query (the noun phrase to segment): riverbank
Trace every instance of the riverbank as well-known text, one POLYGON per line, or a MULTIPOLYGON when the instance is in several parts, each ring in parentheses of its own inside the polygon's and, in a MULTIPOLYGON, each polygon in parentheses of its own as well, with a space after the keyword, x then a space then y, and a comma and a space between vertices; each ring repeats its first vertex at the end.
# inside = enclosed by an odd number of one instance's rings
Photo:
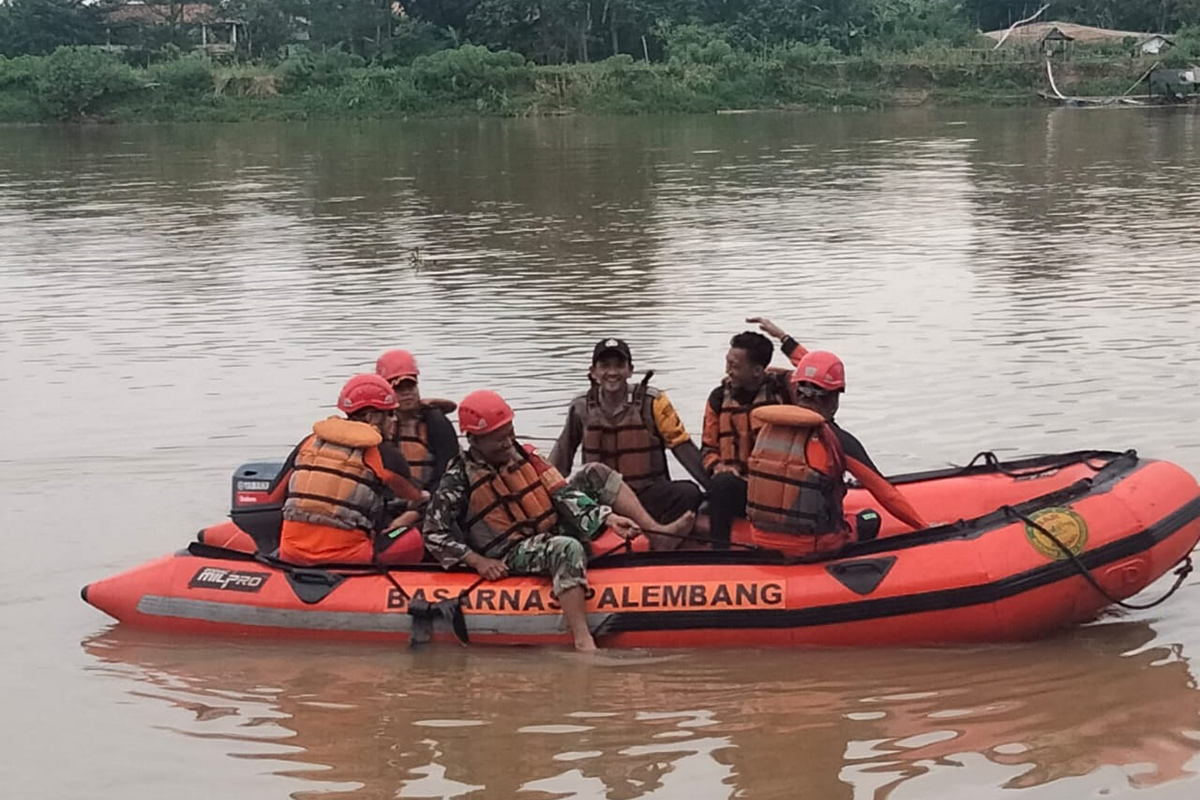
MULTIPOLYGON (((623 55, 592 63, 555 66, 536 66, 515 53, 466 45, 415 58, 409 66, 369 66, 337 52, 293 58, 274 65, 220 65, 199 57, 184 57, 135 68, 96 48, 61 48, 50 56, 0 59, 0 122, 98 121, 115 122, 377 119, 416 116, 703 113, 747 109, 826 108, 879 108, 921 105, 1030 105, 1038 102, 1036 91, 1045 86, 1044 62, 1035 56, 968 48, 922 53, 845 57, 825 48, 803 45, 782 46, 753 53, 709 45, 654 64, 623 55)), ((1069 94, 1122 94, 1152 63, 1143 58, 1096 57, 1067 60, 1054 67, 1059 88, 1069 94)))

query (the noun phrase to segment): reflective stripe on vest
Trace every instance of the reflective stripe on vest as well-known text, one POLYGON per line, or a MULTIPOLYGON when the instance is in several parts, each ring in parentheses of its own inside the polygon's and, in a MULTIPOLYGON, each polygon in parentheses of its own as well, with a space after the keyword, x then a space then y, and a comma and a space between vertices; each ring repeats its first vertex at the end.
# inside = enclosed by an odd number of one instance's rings
POLYGON ((736 466, 744 473, 747 468, 747 459, 752 451, 761 425, 752 421, 751 416, 753 410, 761 407, 786 403, 788 399, 775 378, 768 374, 751 401, 745 405, 734 398, 732 389, 726 381, 718 416, 718 454, 722 464, 736 466))
POLYGON ((630 394, 624 407, 615 417, 609 415, 601 405, 596 387, 575 400, 575 412, 583 422, 582 463, 600 462, 620 473, 626 484, 636 491, 663 480, 669 480, 664 444, 654 420, 652 405, 658 391, 646 387, 644 379, 630 394))
POLYGON ((302 443, 296 455, 294 470, 289 480, 287 497, 283 507, 283 519, 326 525, 340 529, 373 532, 382 520, 384 505, 381 481, 365 462, 366 453, 375 446, 364 447, 341 443, 314 434, 302 443))
MULTIPOLYGON (((468 516, 464 527, 473 534, 479 549, 485 548, 493 542, 516 535, 521 538, 550 531, 556 525, 557 517, 550 491, 527 454, 520 450, 519 457, 500 468, 491 466, 469 453, 465 455, 469 485, 468 516)), ((557 471, 551 471, 557 480, 557 471)))
POLYGON ((816 413, 791 406, 768 406, 753 414, 762 425, 748 464, 747 516, 757 529, 817 536, 838 531, 843 527, 842 502, 845 492, 844 480, 845 459, 835 433, 816 413))

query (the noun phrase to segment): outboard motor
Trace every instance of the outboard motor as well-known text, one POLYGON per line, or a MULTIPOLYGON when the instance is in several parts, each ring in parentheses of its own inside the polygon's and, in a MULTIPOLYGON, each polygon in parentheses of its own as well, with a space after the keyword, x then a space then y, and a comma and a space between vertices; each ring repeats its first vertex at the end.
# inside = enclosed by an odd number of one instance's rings
POLYGON ((280 475, 284 462, 250 462, 240 466, 233 474, 230 517, 234 524, 252 538, 259 552, 270 553, 278 549, 282 520, 282 508, 287 488, 287 481, 280 475))

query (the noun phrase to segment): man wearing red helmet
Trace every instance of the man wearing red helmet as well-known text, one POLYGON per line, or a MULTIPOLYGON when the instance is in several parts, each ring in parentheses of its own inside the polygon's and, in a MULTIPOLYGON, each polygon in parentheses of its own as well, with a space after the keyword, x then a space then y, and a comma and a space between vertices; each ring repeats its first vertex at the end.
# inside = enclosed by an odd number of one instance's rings
POLYGON ((414 483, 419 489, 432 492, 451 458, 460 451, 457 435, 446 415, 457 407, 452 401, 440 399, 422 399, 418 388, 419 371, 416 360, 409 351, 397 349, 386 352, 377 359, 376 373, 390 384, 395 393, 397 405, 395 413, 397 423, 395 437, 389 441, 398 446, 407 463, 414 483))
MULTIPOLYGON (((811 351, 801 359, 791 379, 794 387, 796 405, 817 412, 836 436, 836 444, 844 458, 845 469, 891 514, 918 531, 929 526, 899 490, 884 478, 859 440, 834 421, 841 395, 845 390, 845 370, 843 362, 834 354, 826 351, 811 351)), ((832 490, 844 494, 843 472, 831 476, 834 483, 832 490)), ((862 538, 872 538, 877 532, 877 522, 874 529, 861 530, 862 538)), ((839 494, 837 505, 841 506, 839 494)))
POLYGON ((423 530, 427 550, 446 568, 465 563, 487 580, 499 580, 510 574, 549 576, 577 650, 595 650, 595 644, 587 624, 585 604, 587 554, 584 543, 596 538, 607 527, 627 539, 645 530, 680 536, 690 528, 695 516, 689 513, 672 525, 661 525, 649 516, 619 475, 601 463, 587 464, 568 481, 532 449, 518 445, 513 428, 513 410, 496 392, 482 390, 469 393, 458 406, 459 428, 468 436, 468 450, 450 461, 426 514, 423 530))
MULTIPOLYGON (((290 470, 287 498, 284 502, 279 554, 283 560, 298 564, 343 563, 371 563, 384 548, 396 544, 380 535, 386 531, 412 525, 418 516, 410 509, 393 518, 386 508, 393 494, 414 508, 429 497, 411 483, 408 468, 400 451, 385 441, 394 436, 396 396, 387 382, 378 376, 365 374, 352 377, 341 390, 337 406, 346 416, 332 416, 313 425, 313 433, 300 442, 289 456, 283 472, 290 470)), ((412 560, 421 559, 418 547, 412 560)))

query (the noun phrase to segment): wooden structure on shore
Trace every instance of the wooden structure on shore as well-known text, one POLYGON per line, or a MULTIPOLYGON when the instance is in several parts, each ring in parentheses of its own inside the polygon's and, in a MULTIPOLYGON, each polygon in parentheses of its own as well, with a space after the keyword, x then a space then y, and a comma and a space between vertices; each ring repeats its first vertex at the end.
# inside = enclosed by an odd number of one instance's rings
POLYGON ((1046 59, 1045 65, 1050 91, 1039 91, 1038 96, 1059 105, 1080 107, 1089 106, 1154 106, 1195 104, 1200 97, 1200 69, 1165 69, 1157 62, 1138 79, 1124 94, 1116 96, 1066 96, 1058 89, 1050 59, 1046 59), (1132 95, 1133 91, 1144 83, 1149 87, 1149 94, 1132 95))
POLYGON ((110 50, 122 50, 140 43, 144 30, 170 31, 171 36, 180 35, 192 41, 197 49, 213 55, 234 53, 240 40, 245 40, 248 29, 245 21, 223 15, 220 9, 206 3, 178 3, 165 5, 143 2, 130 2, 115 7, 104 15, 106 39, 104 47, 110 50))
POLYGON ((1003 40, 1003 47, 1013 47, 1042 48, 1047 40, 1063 40, 1072 42, 1078 45, 1091 45, 1109 42, 1120 42, 1128 39, 1135 43, 1147 44, 1156 38, 1169 42, 1165 35, 1148 32, 1135 32, 1101 28, 1060 21, 1031 22, 1009 30, 1005 29, 986 32, 984 35, 999 42, 1003 40))

